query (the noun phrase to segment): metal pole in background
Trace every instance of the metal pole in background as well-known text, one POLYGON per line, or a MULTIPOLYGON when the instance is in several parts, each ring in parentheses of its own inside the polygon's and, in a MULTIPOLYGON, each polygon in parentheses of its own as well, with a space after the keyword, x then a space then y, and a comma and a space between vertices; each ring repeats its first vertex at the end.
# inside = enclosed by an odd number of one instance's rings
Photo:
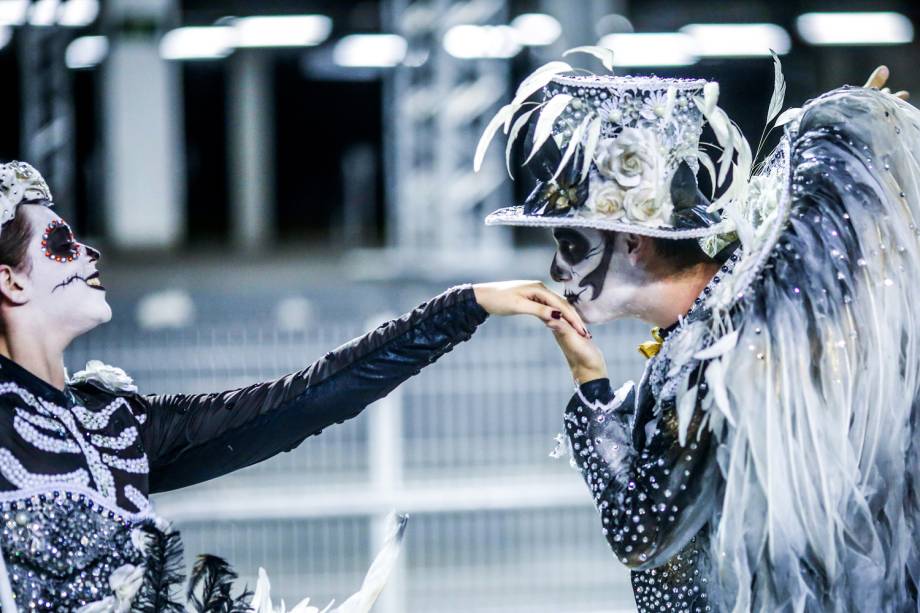
POLYGON ((163 249, 175 246, 183 239, 185 228, 185 196, 182 98, 180 65, 162 59, 159 54, 159 35, 177 21, 179 7, 176 0, 111 0, 104 5, 103 22, 106 31, 111 33, 110 52, 102 70, 103 134, 105 150, 106 235, 117 247, 163 249))
POLYGON ((231 232, 234 243, 245 250, 257 250, 268 244, 274 236, 274 168, 273 90, 270 56, 257 49, 239 49, 229 58, 228 101, 228 154, 231 208, 231 232))
POLYGON ((23 158, 39 169, 56 196, 56 210, 63 218, 74 219, 75 138, 71 76, 65 64, 65 49, 72 36, 66 29, 58 26, 26 26, 21 27, 19 56, 22 87, 22 126, 23 158))
POLYGON ((506 0, 453 0, 389 0, 384 7, 384 27, 407 38, 408 58, 387 77, 385 93, 385 137, 387 189, 387 243, 403 266, 424 264, 431 270, 433 257, 439 260, 441 269, 450 268, 450 261, 470 263, 470 255, 510 247, 510 235, 501 229, 483 227, 483 214, 508 203, 511 189, 505 179, 503 157, 497 148, 488 156, 480 173, 472 173, 472 156, 482 128, 508 96, 510 67, 506 59, 467 60, 455 58, 444 51, 443 36, 454 25, 470 24, 481 25, 506 23, 508 15, 506 0))

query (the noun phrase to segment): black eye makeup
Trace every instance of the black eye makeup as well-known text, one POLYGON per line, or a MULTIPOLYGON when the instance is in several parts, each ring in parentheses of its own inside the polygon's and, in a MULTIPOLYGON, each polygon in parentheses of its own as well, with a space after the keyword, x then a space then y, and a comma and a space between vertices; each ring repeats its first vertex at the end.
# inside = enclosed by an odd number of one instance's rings
POLYGON ((579 233, 568 229, 557 229, 554 233, 554 237, 557 243, 558 252, 564 261, 571 265, 575 265, 585 259, 588 255, 591 247, 587 239, 579 233))
POLYGON ((76 240, 73 232, 67 224, 59 220, 54 220, 46 228, 42 236, 42 250, 46 257, 58 262, 71 262, 80 255, 81 250, 81 246, 76 240))

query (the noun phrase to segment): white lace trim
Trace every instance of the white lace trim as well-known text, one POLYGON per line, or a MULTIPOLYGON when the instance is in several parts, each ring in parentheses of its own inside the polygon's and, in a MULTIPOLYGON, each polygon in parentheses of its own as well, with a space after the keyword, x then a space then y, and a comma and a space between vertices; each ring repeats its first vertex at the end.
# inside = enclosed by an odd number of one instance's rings
POLYGON ((485 220, 485 225, 505 225, 529 227, 583 227, 596 229, 626 232, 648 236, 674 239, 699 238, 730 232, 734 228, 727 222, 721 222, 708 227, 684 230, 680 230, 670 227, 653 227, 582 216, 542 216, 524 215, 522 206, 513 206, 500 209, 487 216, 485 220))
POLYGON ((704 79, 690 79, 668 78, 649 76, 586 75, 558 75, 553 77, 552 82, 570 86, 603 88, 611 91, 640 89, 645 90, 666 90, 672 87, 681 91, 697 89, 701 90, 709 82, 704 79))
POLYGON ((576 386, 576 393, 584 406, 592 411, 609 412, 620 407, 628 396, 635 386, 634 381, 629 380, 614 392, 614 396, 607 404, 599 401, 589 401, 582 393, 580 386, 576 386))

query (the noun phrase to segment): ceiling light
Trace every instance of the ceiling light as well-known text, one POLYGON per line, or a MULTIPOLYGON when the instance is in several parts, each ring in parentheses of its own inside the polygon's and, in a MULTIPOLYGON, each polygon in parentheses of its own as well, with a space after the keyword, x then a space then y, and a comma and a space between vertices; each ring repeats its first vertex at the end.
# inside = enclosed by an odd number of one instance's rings
POLYGON ((776 24, 762 23, 748 23, 744 24, 691 24, 681 28, 680 32, 687 34, 693 38, 697 55, 704 57, 720 57, 769 56, 771 49, 780 55, 788 53, 791 47, 791 39, 786 30, 776 24))
POLYGON ((289 16, 261 16, 238 18, 232 22, 237 31, 236 47, 292 47, 315 46, 325 41, 330 35, 332 28, 332 19, 323 15, 291 15, 289 16))
POLYGON ((32 4, 29 16, 29 23, 34 26, 53 26, 56 21, 57 13, 59 6, 58 0, 38 0, 32 4))
POLYGON ((15 25, 23 25, 26 21, 29 10, 29 0, 0 0, 0 25, 6 26, 15 25))
POLYGON ((337 65, 351 67, 389 67, 397 65, 405 58, 407 50, 407 42, 402 36, 391 34, 355 34, 346 36, 337 42, 333 51, 333 60, 337 65))
POLYGON ((559 38, 562 32, 562 27, 558 20, 551 15, 539 13, 525 13, 513 19, 510 25, 516 31, 518 42, 528 46, 543 46, 552 44, 559 38))
POLYGON ((485 26, 464 24, 451 27, 444 35, 443 46, 448 53, 456 58, 465 59, 492 58, 509 58, 519 53, 522 47, 518 41, 516 31, 508 26, 485 26))
POLYGON ((616 66, 639 67, 651 66, 655 67, 691 65, 698 61, 693 38, 686 33, 618 33, 607 35, 601 38, 598 45, 613 50, 616 66))
POLYGON ((217 26, 209 27, 184 27, 171 30, 164 35, 160 43, 160 54, 164 59, 171 60, 217 59, 228 56, 232 52, 236 37, 236 31, 233 27, 217 26))
POLYGON ((69 69, 77 69, 90 68, 98 65, 104 60, 108 52, 108 39, 104 36, 85 36, 74 39, 67 47, 65 53, 65 62, 69 69))
POLYGON ((68 0, 59 8, 57 21, 60 26, 79 27, 84 27, 92 24, 97 18, 99 11, 99 4, 98 0, 68 0))
POLYGON ((805 41, 814 45, 898 44, 912 42, 914 31, 910 18, 895 12, 835 12, 819 13, 805 13, 796 19, 797 30, 805 41))

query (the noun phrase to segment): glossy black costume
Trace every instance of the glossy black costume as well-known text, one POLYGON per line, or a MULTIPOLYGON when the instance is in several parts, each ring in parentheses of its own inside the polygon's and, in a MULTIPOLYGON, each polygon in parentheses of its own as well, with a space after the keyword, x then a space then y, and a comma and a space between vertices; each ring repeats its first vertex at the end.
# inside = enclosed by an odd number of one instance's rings
POLYGON ((133 610, 163 610, 164 553, 177 545, 164 536, 163 522, 151 515, 147 495, 183 487, 215 478, 291 449, 328 426, 351 418, 470 336, 488 315, 476 302, 471 287, 463 286, 445 292, 399 319, 393 320, 329 353, 305 369, 279 379, 220 393, 193 395, 144 395, 116 389, 98 377, 70 384, 61 392, 5 358, 0 358, 0 542, 19 608, 70 611, 104 598, 111 592, 110 576, 120 568, 119 577, 133 570, 144 577, 133 610))

